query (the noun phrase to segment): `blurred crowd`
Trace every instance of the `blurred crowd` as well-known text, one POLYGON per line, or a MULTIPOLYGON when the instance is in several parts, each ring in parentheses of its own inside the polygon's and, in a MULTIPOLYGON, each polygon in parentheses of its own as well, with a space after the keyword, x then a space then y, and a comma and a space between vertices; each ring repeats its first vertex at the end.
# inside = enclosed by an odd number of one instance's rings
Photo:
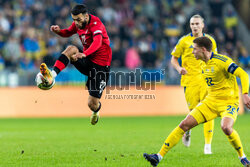
POLYGON ((62 38, 50 32, 49 27, 56 24, 63 28, 67 28, 72 22, 70 11, 72 6, 77 3, 83 3, 87 5, 90 13, 99 17, 105 25, 111 40, 111 45, 113 52, 113 56, 112 67, 125 67, 129 69, 133 69, 137 67, 148 68, 160 68, 169 66, 170 54, 173 48, 181 36, 189 33, 189 18, 195 14, 201 14, 205 19, 206 28, 205 32, 214 36, 218 46, 219 53, 229 55, 244 68, 250 68, 250 57, 242 42, 238 39, 236 34, 238 21, 237 16, 233 8, 225 8, 226 2, 223 0, 210 0, 204 5, 204 1, 186 0, 58 0, 54 1, 48 0, 6 0, 0 2, 0 70, 7 68, 13 70, 33 70, 38 68, 41 62, 45 62, 52 67, 55 61, 68 44, 73 44, 81 47, 80 41, 76 35, 70 38, 62 38))

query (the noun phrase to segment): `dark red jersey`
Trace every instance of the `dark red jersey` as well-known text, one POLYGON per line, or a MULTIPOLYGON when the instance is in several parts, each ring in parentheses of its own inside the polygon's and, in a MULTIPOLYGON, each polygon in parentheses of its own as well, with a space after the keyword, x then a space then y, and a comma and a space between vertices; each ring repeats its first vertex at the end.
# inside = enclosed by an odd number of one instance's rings
POLYGON ((63 37, 68 37, 76 33, 78 34, 81 41, 83 45, 83 53, 93 62, 99 65, 104 66, 110 66, 112 58, 112 52, 110 46, 110 42, 106 29, 104 25, 100 20, 99 18, 93 15, 89 14, 90 18, 89 22, 85 27, 84 29, 78 29, 73 21, 70 27, 66 29, 63 29, 57 34, 63 37))

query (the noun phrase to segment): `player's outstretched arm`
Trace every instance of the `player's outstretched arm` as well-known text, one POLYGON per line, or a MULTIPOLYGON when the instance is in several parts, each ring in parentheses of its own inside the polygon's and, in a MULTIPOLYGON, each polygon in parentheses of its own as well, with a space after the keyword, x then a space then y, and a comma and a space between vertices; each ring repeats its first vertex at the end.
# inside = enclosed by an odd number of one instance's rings
POLYGON ((178 60, 178 58, 174 56, 172 56, 171 61, 171 63, 178 72, 179 74, 183 75, 187 74, 187 73, 186 69, 180 66, 178 60))
POLYGON ((50 31, 51 31, 57 34, 60 33, 60 29, 61 30, 59 26, 57 25, 53 25, 50 27, 50 31))
POLYGON ((242 90, 243 98, 243 102, 246 107, 250 109, 250 97, 248 96, 249 90, 249 78, 248 74, 241 68, 239 67, 235 70, 234 74, 238 77, 240 78, 241 82, 242 90))
POLYGON ((66 29, 62 29, 57 25, 52 25, 50 28, 51 31, 62 37, 69 37, 76 33, 77 32, 76 27, 74 23, 72 23, 72 25, 66 29))

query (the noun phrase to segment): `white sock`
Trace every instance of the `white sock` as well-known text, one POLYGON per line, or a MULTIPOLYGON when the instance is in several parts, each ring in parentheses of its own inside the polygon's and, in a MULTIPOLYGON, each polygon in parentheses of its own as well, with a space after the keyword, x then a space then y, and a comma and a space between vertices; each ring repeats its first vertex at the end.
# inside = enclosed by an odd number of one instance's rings
POLYGON ((57 74, 53 69, 52 72, 51 72, 54 79, 57 75, 57 74))
POLYGON ((160 162, 163 158, 159 153, 158 153, 157 155, 160 162))
POLYGON ((187 136, 188 135, 191 135, 191 129, 185 132, 187 136))
POLYGON ((242 157, 239 157, 240 160, 247 157, 246 156, 244 153, 242 157))
POLYGON ((205 144, 206 149, 207 148, 211 148, 211 144, 205 144))

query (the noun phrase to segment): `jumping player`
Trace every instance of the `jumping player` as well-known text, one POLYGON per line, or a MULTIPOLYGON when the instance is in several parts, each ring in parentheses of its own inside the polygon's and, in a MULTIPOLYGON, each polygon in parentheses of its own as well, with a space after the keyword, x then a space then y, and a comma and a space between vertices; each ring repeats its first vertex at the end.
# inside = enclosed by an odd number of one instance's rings
POLYGON ((82 43, 83 47, 83 52, 75 46, 70 45, 62 52, 60 56, 55 63, 52 71, 51 72, 44 62, 40 66, 40 71, 44 78, 46 82, 53 85, 56 76, 67 66, 69 62, 74 65, 77 70, 88 77, 86 85, 89 92, 88 105, 92 112, 91 120, 91 124, 94 125, 98 122, 99 116, 99 111, 101 108, 101 104, 100 99, 108 81, 109 77, 110 66, 112 57, 112 52, 110 46, 110 41, 105 27, 98 17, 95 16, 88 13, 87 8, 84 4, 77 4, 71 11, 71 16, 73 20, 72 24, 66 29, 62 29, 57 25, 52 25, 50 28, 51 31, 62 37, 69 37, 77 33, 82 43))

